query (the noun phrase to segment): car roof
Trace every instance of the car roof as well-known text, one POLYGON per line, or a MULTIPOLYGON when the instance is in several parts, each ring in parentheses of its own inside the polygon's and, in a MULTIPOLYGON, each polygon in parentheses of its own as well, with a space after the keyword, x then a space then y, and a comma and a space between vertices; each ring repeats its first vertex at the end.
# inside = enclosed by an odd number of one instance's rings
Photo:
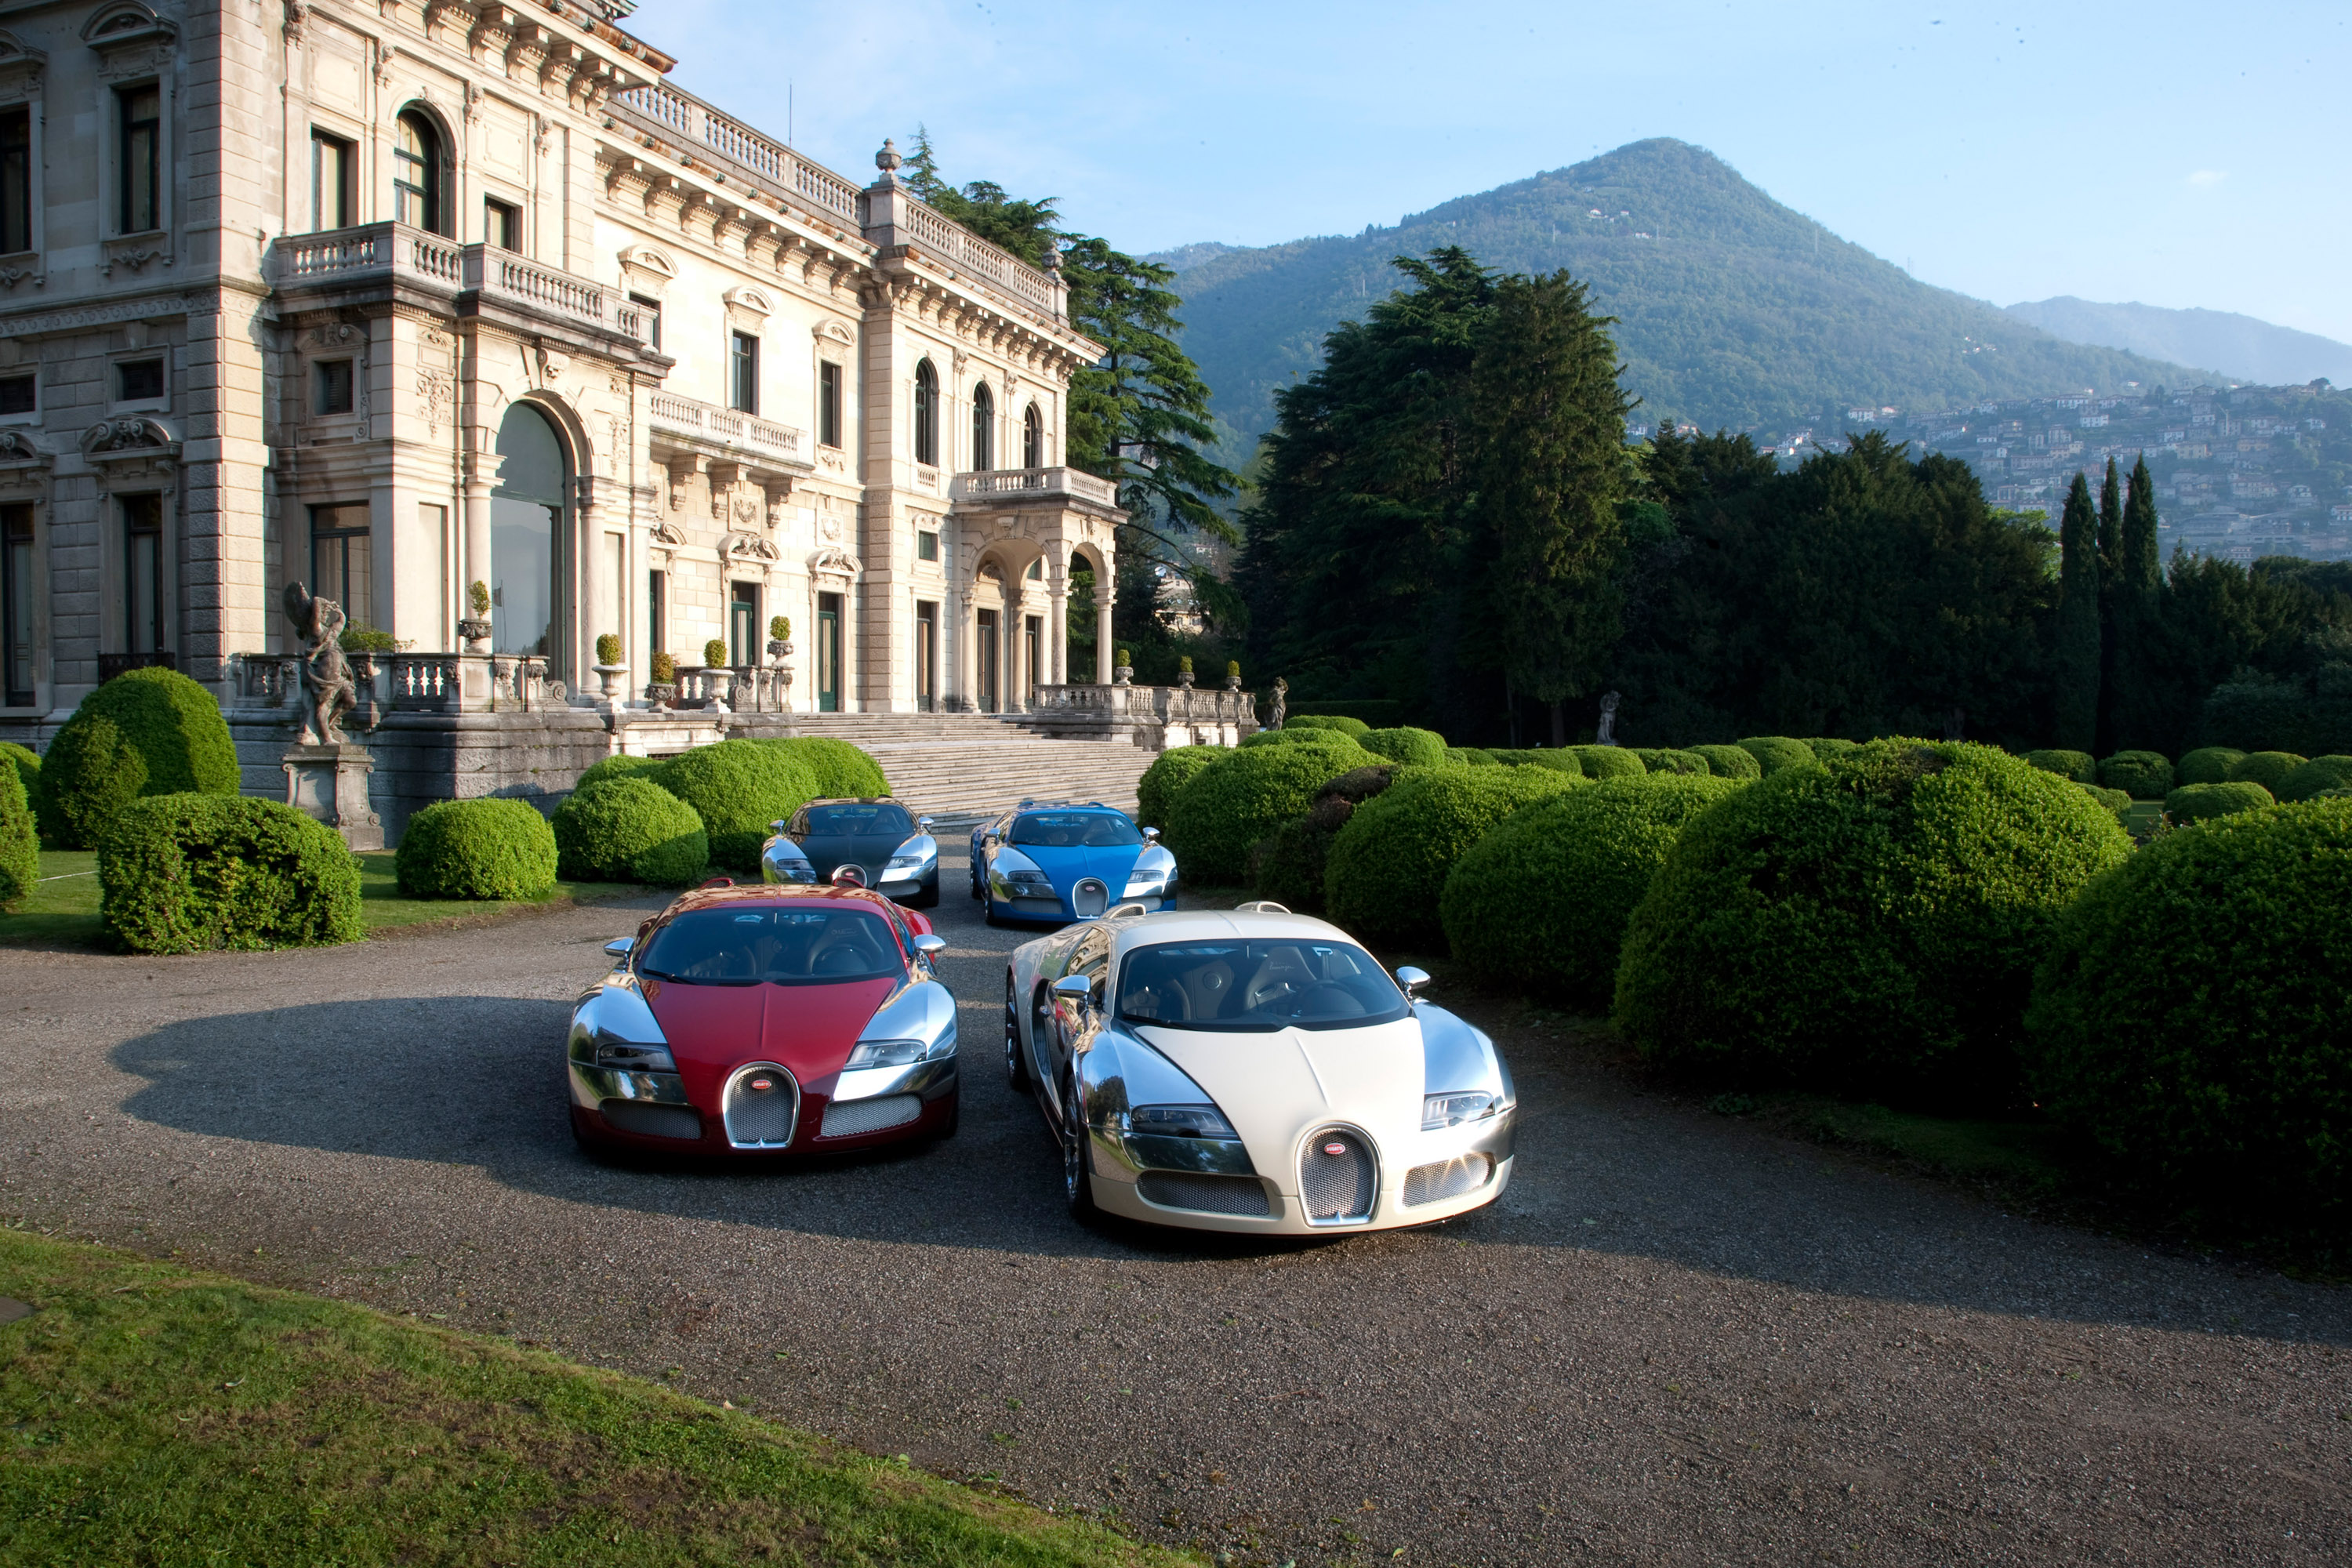
POLYGON ((1115 947, 1119 951, 1164 942, 1229 939, 1263 940, 1294 939, 1343 942, 1352 946, 1360 945, 1353 937, 1328 922, 1312 916, 1256 910, 1186 910, 1125 917, 1105 922, 1116 931, 1115 947))
POLYGON ((814 799, 804 802, 800 809, 825 805, 893 804, 903 807, 905 804, 889 795, 875 797, 828 797, 814 799))
POLYGON ((819 899, 855 902, 874 907, 877 913, 887 917, 892 901, 876 890, 826 883, 812 884, 755 882, 715 888, 702 887, 688 890, 674 900, 666 913, 736 904, 778 903, 789 900, 819 899))

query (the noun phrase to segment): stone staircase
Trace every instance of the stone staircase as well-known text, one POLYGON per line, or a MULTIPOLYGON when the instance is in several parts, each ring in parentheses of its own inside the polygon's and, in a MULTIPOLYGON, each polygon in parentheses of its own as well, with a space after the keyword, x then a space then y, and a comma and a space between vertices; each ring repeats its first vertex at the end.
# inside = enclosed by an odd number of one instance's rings
POLYGON ((1137 805, 1137 782, 1158 754, 1125 742, 1049 740, 1021 730, 1005 718, 983 714, 923 714, 801 713, 793 719, 795 732, 845 740, 872 753, 889 779, 897 798, 945 822, 977 819, 1012 806, 1023 798, 1094 800, 1132 812, 1137 805))

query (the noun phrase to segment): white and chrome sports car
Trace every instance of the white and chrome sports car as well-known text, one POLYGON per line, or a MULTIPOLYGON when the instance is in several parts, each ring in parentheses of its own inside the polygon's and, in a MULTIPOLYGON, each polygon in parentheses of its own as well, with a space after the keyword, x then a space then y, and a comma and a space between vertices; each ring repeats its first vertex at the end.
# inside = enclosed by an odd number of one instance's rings
POLYGON ((1066 1194, 1074 1215, 1104 1212, 1154 1223, 1221 1231, 1303 1235, 1413 1226, 1444 1219, 1493 1202, 1509 1181, 1516 1100, 1510 1074, 1486 1035, 1414 995, 1427 975, 1404 968, 1391 980, 1352 939, 1327 922, 1257 903, 1234 910, 1145 914, 1134 904, 1017 948, 1008 967, 1005 1023, 1008 1073, 1015 1088, 1031 1089, 1063 1149, 1066 1194))

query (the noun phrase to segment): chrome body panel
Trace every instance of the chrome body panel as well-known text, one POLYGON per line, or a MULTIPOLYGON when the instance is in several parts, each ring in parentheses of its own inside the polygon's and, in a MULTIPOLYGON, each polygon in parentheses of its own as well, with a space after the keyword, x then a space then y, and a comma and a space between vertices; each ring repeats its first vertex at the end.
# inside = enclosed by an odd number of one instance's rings
POLYGON ((956 1057, 950 1056, 907 1065, 844 1070, 837 1075, 827 1101, 835 1103, 902 1093, 918 1093, 928 1099, 954 1087, 959 1069, 956 1057))
POLYGON ((573 1102, 593 1110, 604 1100, 641 1100, 654 1103, 691 1105, 680 1075, 673 1073, 639 1073, 596 1068, 575 1059, 568 1065, 573 1102))

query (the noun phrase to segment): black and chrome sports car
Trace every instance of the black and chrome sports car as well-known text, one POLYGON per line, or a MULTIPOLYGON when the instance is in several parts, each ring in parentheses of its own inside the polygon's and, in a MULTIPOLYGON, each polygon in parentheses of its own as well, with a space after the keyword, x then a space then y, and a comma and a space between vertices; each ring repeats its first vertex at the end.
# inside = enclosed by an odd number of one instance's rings
POLYGON ((934 907, 940 900, 938 847, 930 833, 931 818, 913 816, 903 805, 887 798, 811 800, 787 819, 771 825, 776 835, 762 845, 761 868, 764 881, 784 883, 832 882, 844 867, 856 867, 859 883, 909 907, 934 907))

